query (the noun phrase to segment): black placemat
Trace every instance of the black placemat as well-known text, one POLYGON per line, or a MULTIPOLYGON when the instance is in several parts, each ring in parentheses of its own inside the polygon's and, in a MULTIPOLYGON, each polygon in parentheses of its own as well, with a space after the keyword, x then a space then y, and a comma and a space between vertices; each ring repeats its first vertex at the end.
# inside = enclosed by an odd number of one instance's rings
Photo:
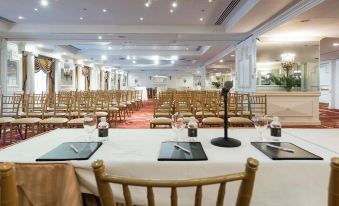
POLYGON ((322 160, 324 159, 312 153, 293 144, 288 142, 251 142, 251 144, 273 160, 322 160), (270 144, 294 150, 294 153, 285 151, 266 146, 266 144, 270 144))
POLYGON ((208 160, 208 159, 202 146, 200 142, 175 142, 169 141, 171 142, 162 142, 160 151, 158 159, 158 161, 197 161, 208 160), (176 144, 190 151, 190 153, 188 153, 174 146, 176 144))
POLYGON ((57 161, 78 160, 88 160, 97 150, 102 144, 102 142, 65 142, 60 145, 49 152, 40 157, 40 158, 36 159, 36 161, 57 161), (72 149, 71 145, 72 145, 78 150, 78 154, 74 149, 72 149))

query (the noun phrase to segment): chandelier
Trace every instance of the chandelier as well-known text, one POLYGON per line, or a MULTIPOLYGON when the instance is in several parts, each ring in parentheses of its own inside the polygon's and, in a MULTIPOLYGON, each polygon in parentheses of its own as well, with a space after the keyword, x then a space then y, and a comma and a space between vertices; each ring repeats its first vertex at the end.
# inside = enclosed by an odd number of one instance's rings
POLYGON ((285 53, 281 54, 281 64, 282 68, 286 71, 288 77, 290 71, 292 70, 295 64, 295 54, 293 53, 285 53))

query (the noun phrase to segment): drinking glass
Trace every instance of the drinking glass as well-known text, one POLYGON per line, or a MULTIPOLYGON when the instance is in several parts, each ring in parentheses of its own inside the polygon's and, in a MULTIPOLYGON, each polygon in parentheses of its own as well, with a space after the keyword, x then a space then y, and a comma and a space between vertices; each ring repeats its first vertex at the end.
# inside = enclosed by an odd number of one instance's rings
POLYGON ((175 134, 174 142, 175 141, 180 141, 182 134, 184 130, 185 126, 183 119, 183 116, 180 114, 176 115, 172 115, 172 128, 175 134))
POLYGON ((264 141, 264 139, 263 134, 265 130, 266 130, 268 126, 268 122, 266 117, 264 116, 256 116, 252 118, 253 123, 259 135, 259 141, 264 141))
POLYGON ((92 142, 93 140, 92 135, 96 128, 96 116, 92 114, 86 114, 84 117, 84 124, 83 122, 84 129, 88 134, 88 141, 92 142))

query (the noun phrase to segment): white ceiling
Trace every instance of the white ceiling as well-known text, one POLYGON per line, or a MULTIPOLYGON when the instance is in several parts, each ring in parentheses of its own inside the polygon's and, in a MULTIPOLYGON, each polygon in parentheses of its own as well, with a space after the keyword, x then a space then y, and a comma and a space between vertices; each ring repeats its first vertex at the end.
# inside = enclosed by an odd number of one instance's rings
MULTIPOLYGON (((173 13, 170 13, 172 0, 153 0, 149 8, 145 7, 145 0, 49 0, 49 7, 40 7, 40 0, 1 0, 0 16, 15 23, 8 24, 0 21, 0 36, 12 41, 33 45, 39 50, 43 49, 60 53, 68 58, 87 59, 89 63, 99 64, 105 66, 119 67, 127 70, 180 69, 195 69, 203 66, 225 51, 251 35, 251 31, 259 27, 271 18, 284 11, 298 1, 292 0, 282 0, 278 1, 266 0, 241 0, 221 25, 215 25, 216 21, 233 0, 185 0, 177 0, 178 4, 173 13), (159 59, 159 65, 155 65, 152 59, 156 54, 159 59), (178 60, 174 63, 170 61, 172 56, 178 56, 178 60), (132 59, 127 61, 126 56, 135 57, 135 64, 132 59), (102 60, 103 55, 108 59, 102 60), (24 19, 17 19, 20 15, 24 19), (144 21, 139 21, 142 16, 144 21), (108 12, 102 12, 104 8, 108 12)), ((224 62, 220 63, 219 58, 207 68, 234 68, 234 58, 226 54, 224 62)))

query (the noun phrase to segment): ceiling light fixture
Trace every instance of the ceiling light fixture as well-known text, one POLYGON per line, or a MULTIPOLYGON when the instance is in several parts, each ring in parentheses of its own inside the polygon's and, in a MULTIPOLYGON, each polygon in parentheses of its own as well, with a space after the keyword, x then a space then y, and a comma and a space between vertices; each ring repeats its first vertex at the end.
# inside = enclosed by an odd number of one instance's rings
POLYGON ((133 64, 136 64, 136 62, 137 61, 133 60, 133 64))
POLYGON ((223 59, 222 59, 218 61, 221 63, 223 63, 223 59))
POLYGON ((101 58, 101 60, 107 60, 107 56, 106 55, 102 55, 101 58))
POLYGON ((233 54, 229 56, 233 57, 236 55, 233 54))
POLYGON ((110 50, 112 50, 112 47, 110 46, 107 48, 110 50))
POLYGON ((35 10, 37 13, 38 9, 39 8, 34 8, 34 12, 35 10))
POLYGON ((103 9, 102 12, 105 13, 108 11, 105 9, 103 9))
POLYGON ((19 21, 20 20, 23 20, 25 18, 22 16, 18 16, 19 21))
POLYGON ((174 0, 172 3, 172 7, 175 8, 177 7, 177 0, 174 0))
POLYGON ((198 20, 203 21, 203 18, 202 17, 198 20))
POLYGON ((152 57, 153 60, 155 65, 159 65, 159 57, 160 56, 156 55, 152 57))
POLYGON ((40 48, 44 46, 42 44, 38 44, 38 48, 39 46, 40 48))
POLYGON ((132 59, 131 58, 129 55, 125 58, 128 60, 132 59))
POLYGON ((134 60, 137 58, 134 56, 131 58, 134 60))
POLYGON ((80 20, 83 20, 83 17, 80 17, 80 20))
POLYGON ((339 46, 339 43, 336 42, 336 43, 331 44, 336 47, 339 46))
POLYGON ((98 39, 101 40, 102 38, 102 36, 98 36, 98 39))
POLYGON ((173 60, 171 60, 171 64, 174 64, 176 62, 173 60))
POLYGON ((178 56, 171 56, 171 60, 177 61, 178 60, 178 56))
POLYGON ((41 6, 47 7, 49 3, 47 0, 41 0, 40 3, 41 6))
POLYGON ((151 0, 147 0, 145 4, 146 7, 150 7, 151 3, 152 3, 151 0))
POLYGON ((170 9, 170 13, 173 13, 175 11, 172 9, 170 9))
POLYGON ((209 0, 209 3, 213 2, 211 1, 213 0, 209 0))
POLYGON ((139 21, 143 21, 143 17, 138 18, 141 20, 139 21))

